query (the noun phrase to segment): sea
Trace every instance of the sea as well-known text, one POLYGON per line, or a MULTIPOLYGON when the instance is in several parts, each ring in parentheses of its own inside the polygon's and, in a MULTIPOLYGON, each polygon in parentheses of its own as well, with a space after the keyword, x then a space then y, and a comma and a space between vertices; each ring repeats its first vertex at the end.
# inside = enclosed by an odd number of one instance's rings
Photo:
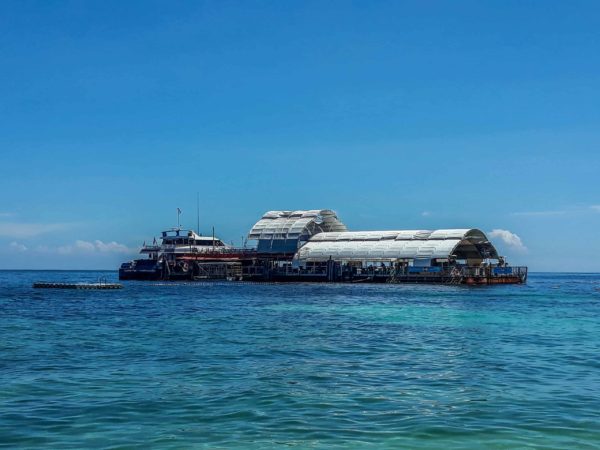
POLYGON ((274 284, 227 282, 123 282, 123 289, 112 291, 32 289, 33 281, 117 281, 117 272, 1 271, 0 276, 0 448, 103 449, 386 449, 468 449, 473 448, 600 449, 600 274, 532 273, 525 285, 481 287, 431 285, 347 284, 274 284))

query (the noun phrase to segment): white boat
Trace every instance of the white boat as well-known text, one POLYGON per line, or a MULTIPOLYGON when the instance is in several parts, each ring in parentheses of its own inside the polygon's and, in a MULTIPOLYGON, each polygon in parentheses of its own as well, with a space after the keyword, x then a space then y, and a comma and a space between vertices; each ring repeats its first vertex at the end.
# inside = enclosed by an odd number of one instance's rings
POLYGON ((192 230, 183 230, 179 228, 173 228, 162 232, 161 241, 160 245, 156 244, 156 239, 153 245, 146 245, 145 243, 139 253, 148 254, 150 259, 159 259, 162 257, 169 259, 172 257, 193 256, 206 253, 212 253, 227 252, 231 247, 227 245, 219 238, 212 236, 203 236, 192 230))
POLYGON ((183 277, 188 277, 190 272, 190 265, 192 261, 208 259, 225 259, 232 251, 232 247, 226 244, 220 239, 214 236, 203 236, 192 230, 184 230, 180 228, 173 228, 162 232, 160 244, 156 243, 156 237, 152 245, 143 244, 140 253, 148 256, 144 259, 138 259, 123 263, 119 270, 119 279, 161 279, 165 270, 173 276, 178 273, 183 277))

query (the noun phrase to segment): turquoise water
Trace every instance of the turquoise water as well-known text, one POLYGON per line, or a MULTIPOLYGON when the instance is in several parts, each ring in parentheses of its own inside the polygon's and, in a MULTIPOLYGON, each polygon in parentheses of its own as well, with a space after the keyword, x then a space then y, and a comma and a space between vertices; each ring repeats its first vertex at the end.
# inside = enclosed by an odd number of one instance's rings
POLYGON ((116 273, 72 272, 0 272, 0 445, 24 448, 390 448, 600 448, 600 275, 533 274, 526 286, 467 287, 412 285, 345 285, 202 283, 197 284, 126 282, 122 291, 32 290, 33 280, 96 280, 100 274, 116 281, 116 273))

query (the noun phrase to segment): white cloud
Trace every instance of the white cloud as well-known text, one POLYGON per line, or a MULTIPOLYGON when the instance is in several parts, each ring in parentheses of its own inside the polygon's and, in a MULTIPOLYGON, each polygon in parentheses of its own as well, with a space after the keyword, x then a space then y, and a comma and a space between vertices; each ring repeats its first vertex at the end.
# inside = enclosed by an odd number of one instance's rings
POLYGON ((23 244, 17 241, 10 242, 7 246, 8 250, 14 253, 18 252, 21 253, 26 251, 41 254, 79 255, 95 255, 122 254, 133 254, 137 252, 137 249, 132 249, 123 244, 118 243, 114 241, 106 242, 99 240, 91 241, 77 240, 73 243, 56 247, 45 245, 40 245, 30 248, 23 244))
POLYGON ((28 248, 23 244, 13 241, 8 246, 11 251, 18 252, 24 252, 28 250, 28 248))
POLYGON ((0 212, 0 218, 8 218, 13 217, 17 214, 10 212, 0 212))
POLYGON ((508 230, 499 229, 495 229, 488 233, 488 236, 492 238, 497 238, 501 240, 505 245, 515 250, 522 252, 527 251, 527 249, 522 242, 521 238, 516 234, 508 230))
POLYGON ((591 205, 590 207, 593 211, 600 212, 600 205, 591 205))
POLYGON ((25 238, 29 238, 48 233, 60 231, 64 231, 73 227, 76 224, 68 223, 49 223, 47 224, 37 223, 0 222, 0 237, 25 238))
POLYGON ((57 253, 64 255, 70 254, 74 253, 75 249, 76 248, 72 245, 63 245, 65 246, 61 246, 56 249, 57 253))
POLYGON ((433 214, 429 211, 423 211, 421 214, 421 216, 426 217, 430 216, 433 214))
POLYGON ((113 253, 125 254, 134 252, 135 251, 124 245, 114 241, 106 243, 100 240, 91 241, 77 240, 74 244, 70 244, 58 247, 57 252, 64 255, 71 254, 113 253))
POLYGON ((96 250, 94 243, 86 241, 81 240, 77 240, 75 243, 75 248, 82 251, 87 252, 92 252, 96 250))
POLYGON ((128 253, 133 251, 124 245, 114 241, 105 243, 97 239, 94 243, 97 250, 101 252, 116 253, 128 253))

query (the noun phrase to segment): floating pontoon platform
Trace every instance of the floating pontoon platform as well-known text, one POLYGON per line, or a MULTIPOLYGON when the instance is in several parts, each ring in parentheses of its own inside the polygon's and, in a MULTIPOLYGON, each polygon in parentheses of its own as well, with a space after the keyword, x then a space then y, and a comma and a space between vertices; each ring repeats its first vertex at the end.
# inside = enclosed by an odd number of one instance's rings
POLYGON ((93 290, 102 290, 121 289, 123 284, 113 283, 67 283, 45 282, 33 282, 33 288, 56 289, 70 289, 93 290))

